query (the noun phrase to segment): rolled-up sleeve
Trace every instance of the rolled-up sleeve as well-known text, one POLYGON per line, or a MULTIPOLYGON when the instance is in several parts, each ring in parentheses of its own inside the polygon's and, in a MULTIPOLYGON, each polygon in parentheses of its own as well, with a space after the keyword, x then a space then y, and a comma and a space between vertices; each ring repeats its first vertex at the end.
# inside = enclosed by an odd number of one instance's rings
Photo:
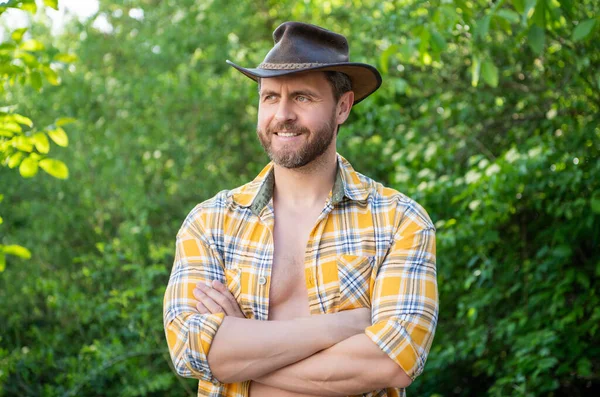
POLYGON ((192 292, 198 282, 208 283, 212 280, 219 280, 225 283, 225 277, 222 262, 219 256, 206 240, 193 220, 188 217, 177 234, 175 257, 171 274, 164 298, 163 310, 165 333, 172 361, 176 371, 180 376, 197 378, 215 383, 219 383, 210 370, 207 357, 214 337, 224 318, 224 313, 210 314, 200 314, 196 308, 196 301, 192 292))
POLYGON ((436 275, 435 229, 425 210, 412 200, 403 210, 393 239, 387 253, 378 266, 373 284, 371 297, 372 325, 365 330, 366 335, 372 339, 385 353, 403 369, 411 379, 415 379, 422 371, 433 339, 438 317, 438 295, 436 275))

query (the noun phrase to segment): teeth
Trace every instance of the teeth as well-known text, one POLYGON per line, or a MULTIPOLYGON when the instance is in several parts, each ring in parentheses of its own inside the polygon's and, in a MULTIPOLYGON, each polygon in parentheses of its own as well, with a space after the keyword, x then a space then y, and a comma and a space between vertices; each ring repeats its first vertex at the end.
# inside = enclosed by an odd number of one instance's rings
POLYGON ((280 133, 282 132, 278 133, 278 136, 285 137, 292 137, 297 136, 300 134, 294 133, 280 133))

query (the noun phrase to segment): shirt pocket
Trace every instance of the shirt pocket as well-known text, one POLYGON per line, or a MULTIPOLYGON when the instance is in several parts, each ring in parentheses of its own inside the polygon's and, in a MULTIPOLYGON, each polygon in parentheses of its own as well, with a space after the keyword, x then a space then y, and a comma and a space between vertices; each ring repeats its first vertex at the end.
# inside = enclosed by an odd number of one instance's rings
POLYGON ((375 257, 369 256, 341 255, 337 257, 337 269, 339 281, 339 311, 348 310, 359 308, 371 308, 371 291, 373 287, 372 279, 373 267, 375 257))
POLYGON ((248 297, 249 296, 248 291, 244 291, 242 280, 242 271, 241 267, 237 266, 225 268, 226 284, 227 288, 235 298, 240 308, 244 314, 246 318, 254 318, 254 315, 252 305, 248 297))
POLYGON ((226 285, 228 289, 235 298, 239 302, 241 294, 241 269, 238 267, 229 267, 225 269, 226 285))

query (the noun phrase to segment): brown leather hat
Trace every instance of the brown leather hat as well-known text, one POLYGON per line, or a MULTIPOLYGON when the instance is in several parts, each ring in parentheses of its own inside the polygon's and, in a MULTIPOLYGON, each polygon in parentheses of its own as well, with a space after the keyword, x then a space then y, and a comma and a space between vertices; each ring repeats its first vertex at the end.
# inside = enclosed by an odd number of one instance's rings
POLYGON ((367 64, 349 62, 348 50, 348 43, 344 36, 311 24, 296 22, 284 22, 273 32, 274 46, 269 52, 262 63, 256 68, 244 68, 228 60, 226 62, 247 76, 256 81, 260 78, 274 77, 309 71, 337 71, 345 73, 350 77, 355 97, 354 104, 358 103, 378 89, 382 81, 381 76, 375 67, 367 64))

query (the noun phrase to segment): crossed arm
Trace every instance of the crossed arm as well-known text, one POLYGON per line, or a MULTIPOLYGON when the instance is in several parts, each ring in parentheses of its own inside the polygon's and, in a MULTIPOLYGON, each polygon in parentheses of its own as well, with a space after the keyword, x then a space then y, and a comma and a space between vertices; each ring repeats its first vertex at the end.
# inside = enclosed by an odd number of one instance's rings
MULTIPOLYGON (((206 382, 235 383, 250 380, 304 394, 337 395, 357 394, 388 387, 405 387, 422 371, 432 341, 437 320, 438 306, 435 259, 435 230, 425 213, 414 206, 408 206, 384 259, 378 265, 376 278, 371 285, 371 309, 357 309, 282 321, 258 321, 244 318, 234 298, 224 286, 215 284, 203 292, 194 288, 216 280, 224 282, 226 269, 219 254, 205 238, 206 234, 197 223, 187 223, 178 234, 176 255, 164 302, 164 318, 167 341, 176 372, 181 376, 198 378, 206 382)), ((210 388, 210 384, 200 382, 200 387, 210 388)))
POLYGON ((294 392, 332 396, 344 396, 363 393, 387 387, 406 387, 412 382, 404 371, 364 334, 364 329, 370 325, 370 309, 359 309, 286 321, 273 321, 265 322, 245 319, 235 299, 223 284, 215 280, 210 287, 201 282, 193 292, 198 301, 197 308, 201 314, 225 313, 225 317, 213 341, 208 357, 208 362, 215 377, 225 383, 250 380, 294 392))

